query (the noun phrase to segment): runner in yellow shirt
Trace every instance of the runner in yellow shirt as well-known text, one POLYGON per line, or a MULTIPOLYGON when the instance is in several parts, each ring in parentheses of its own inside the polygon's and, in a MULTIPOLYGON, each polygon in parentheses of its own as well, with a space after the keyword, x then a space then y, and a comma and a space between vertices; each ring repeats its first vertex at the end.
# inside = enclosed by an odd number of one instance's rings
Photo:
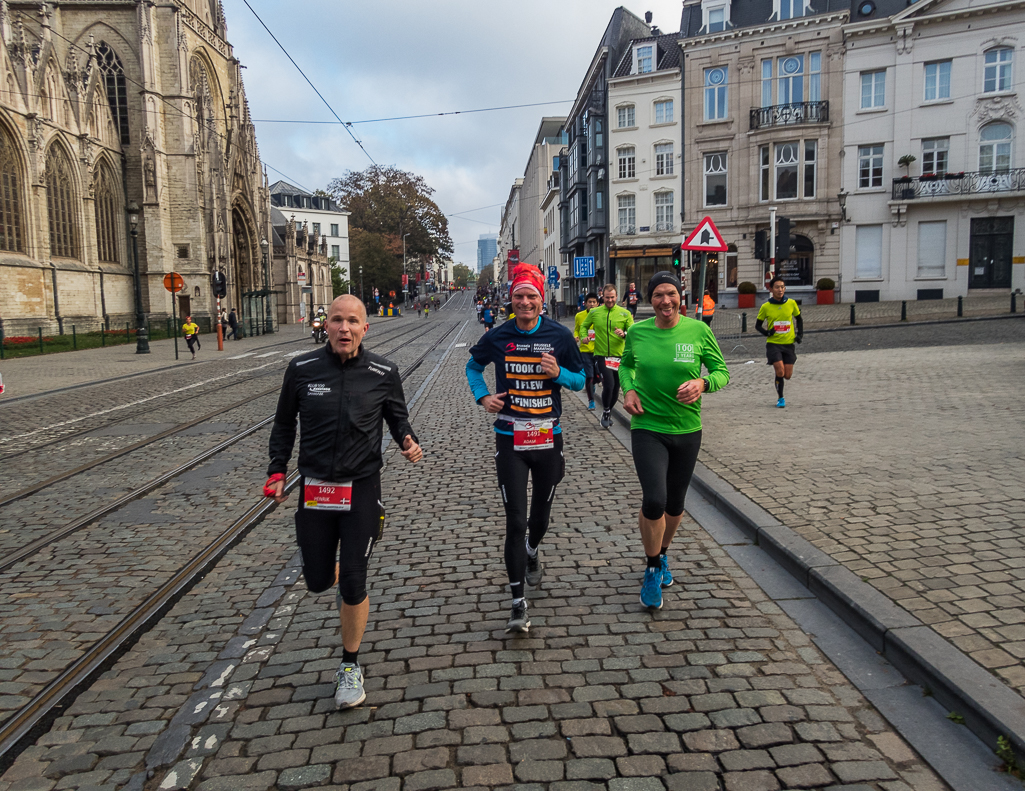
POLYGON ((199 330, 198 325, 192 322, 191 315, 186 320, 182 327, 182 332, 194 360, 197 349, 202 348, 198 338, 199 330))
POLYGON ((776 391, 778 395, 777 408, 785 408, 784 383, 792 377, 796 356, 795 343, 800 344, 803 338, 803 325, 799 307, 794 300, 785 298, 786 285, 782 278, 777 276, 770 281, 771 298, 761 306, 757 315, 756 330, 766 336, 766 348, 767 364, 774 366, 776 391))
POLYGON ((597 307, 599 300, 597 294, 592 292, 586 295, 584 309, 576 314, 574 333, 581 355, 584 361, 585 385, 588 401, 588 408, 592 412, 595 408, 594 395, 595 366, 593 353, 595 332, 593 328, 581 333, 581 329, 589 311, 597 307))

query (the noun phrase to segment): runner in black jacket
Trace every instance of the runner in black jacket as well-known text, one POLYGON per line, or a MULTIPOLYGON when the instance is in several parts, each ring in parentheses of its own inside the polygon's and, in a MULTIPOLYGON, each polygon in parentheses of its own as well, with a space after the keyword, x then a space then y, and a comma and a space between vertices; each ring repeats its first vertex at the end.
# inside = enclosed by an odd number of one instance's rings
POLYGON ((342 630, 343 658, 336 676, 335 704, 342 709, 360 704, 366 697, 358 653, 370 609, 365 584, 371 552, 383 529, 384 511, 381 499, 382 418, 407 461, 418 462, 423 456, 410 423, 397 365, 362 348, 361 341, 368 328, 365 308, 357 298, 344 294, 331 304, 327 320, 328 344, 315 352, 293 359, 287 368, 270 439, 270 463, 264 493, 283 503, 284 478, 295 440, 297 416, 302 425, 298 463, 301 491, 295 521, 307 588, 314 593, 326 590, 337 580, 339 591, 337 599, 342 630))

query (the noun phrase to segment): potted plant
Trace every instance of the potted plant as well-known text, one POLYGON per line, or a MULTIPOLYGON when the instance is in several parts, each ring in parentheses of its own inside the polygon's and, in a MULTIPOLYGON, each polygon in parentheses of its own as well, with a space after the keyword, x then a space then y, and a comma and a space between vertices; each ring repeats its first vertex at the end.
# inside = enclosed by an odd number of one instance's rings
POLYGON ((931 172, 929 173, 923 173, 920 177, 920 181, 926 182, 927 181, 935 181, 939 176, 935 173, 931 172))
POLYGON ((738 284, 738 308, 755 308, 755 296, 757 292, 757 287, 753 282, 745 281, 738 284))
POLYGON ((835 282, 829 278, 822 278, 817 281, 816 304, 821 305, 831 305, 835 303, 835 282))
POLYGON ((898 160, 898 165, 903 168, 907 172, 911 164, 916 161, 916 157, 913 155, 907 154, 902 156, 898 160))
POLYGON ((900 198, 906 200, 915 198, 915 188, 909 184, 913 180, 909 173, 909 169, 911 164, 916 161, 916 156, 908 154, 901 156, 898 160, 898 165, 905 170, 905 175, 895 180, 902 185, 909 185, 901 188, 900 193, 900 198))

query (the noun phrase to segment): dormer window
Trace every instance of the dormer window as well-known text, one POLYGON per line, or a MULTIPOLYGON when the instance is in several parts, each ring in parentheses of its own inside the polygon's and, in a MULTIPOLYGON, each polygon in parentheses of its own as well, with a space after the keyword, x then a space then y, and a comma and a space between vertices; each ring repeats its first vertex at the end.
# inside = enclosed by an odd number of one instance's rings
POLYGON ((807 0, 774 0, 774 4, 776 13, 777 20, 787 20, 793 18, 799 18, 804 16, 811 10, 808 6, 807 0))
POLYGON ((644 74, 652 72, 653 68, 653 45, 644 45, 635 47, 635 73, 640 74, 644 74))
POLYGON ((708 33, 723 31, 724 30, 725 24, 725 8, 718 8, 709 10, 708 33))
POLYGON ((703 22, 703 26, 706 33, 723 32, 728 26, 730 21, 729 10, 729 3, 722 0, 705 0, 702 4, 703 22))

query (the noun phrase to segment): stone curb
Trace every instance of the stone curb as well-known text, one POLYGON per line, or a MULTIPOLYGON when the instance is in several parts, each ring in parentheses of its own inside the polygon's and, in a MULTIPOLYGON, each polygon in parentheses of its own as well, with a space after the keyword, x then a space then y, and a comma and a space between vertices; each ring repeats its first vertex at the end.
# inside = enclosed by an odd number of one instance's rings
MULTIPOLYGON (((998 736, 1007 736, 1018 756, 1025 756, 1025 699, 930 628, 859 577, 807 541, 699 462, 692 478, 692 487, 794 576, 908 678, 931 692, 944 707, 963 716, 965 725, 991 749, 996 749, 998 736)), ((629 417, 617 408, 612 411, 619 423, 629 427, 629 417)))

